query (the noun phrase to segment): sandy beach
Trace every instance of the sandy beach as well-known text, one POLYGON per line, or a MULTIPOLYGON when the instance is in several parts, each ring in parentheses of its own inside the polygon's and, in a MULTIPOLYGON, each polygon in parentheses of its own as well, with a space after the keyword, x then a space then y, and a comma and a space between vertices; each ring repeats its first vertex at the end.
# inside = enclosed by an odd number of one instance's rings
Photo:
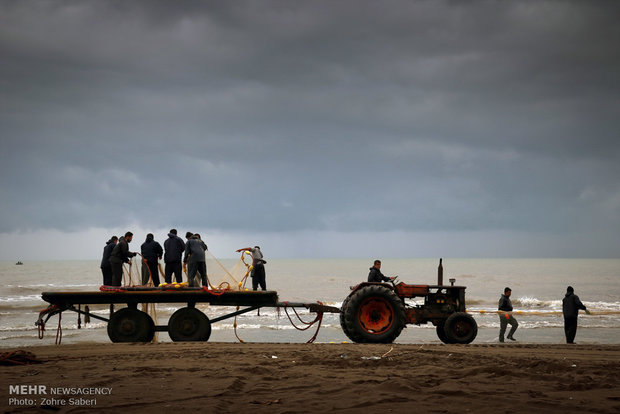
MULTIPOLYGON (((307 413, 330 412, 355 413, 365 410, 372 412, 494 413, 571 412, 614 413, 620 412, 620 345, 470 345, 466 346, 432 345, 299 344, 195 343, 114 344, 109 343, 50 346, 22 348, 42 363, 0 367, 3 412, 27 412, 44 409, 59 412, 176 412, 180 409, 211 413, 307 413)), ((4 354, 16 349, 1 349, 4 354)))

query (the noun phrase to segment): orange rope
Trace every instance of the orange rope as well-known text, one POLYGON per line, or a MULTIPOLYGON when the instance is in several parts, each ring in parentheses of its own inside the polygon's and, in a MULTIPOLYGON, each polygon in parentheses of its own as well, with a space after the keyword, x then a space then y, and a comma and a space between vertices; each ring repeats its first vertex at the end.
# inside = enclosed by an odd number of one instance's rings
POLYGON ((297 312, 294 307, 292 308, 299 321, 307 326, 303 328, 296 326, 292 319, 287 310, 288 306, 285 306, 284 309, 287 316, 292 326, 297 330, 304 331, 308 329, 318 322, 317 328, 315 333, 311 339, 306 342, 309 343, 313 343, 317 337, 322 323, 323 316, 323 312, 317 312, 317 317, 311 322, 307 322, 303 321, 297 312))
POLYGON ((15 350, 17 351, 12 351, 0 353, 0 365, 23 365, 37 363, 42 363, 33 353, 21 350, 15 350))
POLYGON ((55 344, 58 345, 60 345, 62 338, 62 329, 61 325, 62 311, 59 315, 58 326, 57 331, 55 344))

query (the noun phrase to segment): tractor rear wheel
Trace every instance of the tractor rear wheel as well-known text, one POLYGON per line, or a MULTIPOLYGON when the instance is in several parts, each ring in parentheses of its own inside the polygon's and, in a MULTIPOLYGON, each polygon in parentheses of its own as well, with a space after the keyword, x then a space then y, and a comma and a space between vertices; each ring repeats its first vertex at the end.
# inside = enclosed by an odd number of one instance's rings
POLYGON ((463 312, 457 312, 449 316, 445 321, 444 330, 446 337, 450 342, 448 343, 463 344, 469 344, 474 340, 477 334, 477 324, 471 315, 463 312))
POLYGON ((345 321, 345 309, 347 308, 349 301, 350 297, 346 297, 341 306, 340 319, 340 323, 343 330, 346 336, 350 338, 350 334, 348 332, 345 321))
POLYGON ((369 285, 361 288, 354 292, 343 304, 341 322, 344 333, 354 342, 379 343, 391 343, 398 337, 405 325, 405 311, 403 301, 392 289, 381 285, 369 285))

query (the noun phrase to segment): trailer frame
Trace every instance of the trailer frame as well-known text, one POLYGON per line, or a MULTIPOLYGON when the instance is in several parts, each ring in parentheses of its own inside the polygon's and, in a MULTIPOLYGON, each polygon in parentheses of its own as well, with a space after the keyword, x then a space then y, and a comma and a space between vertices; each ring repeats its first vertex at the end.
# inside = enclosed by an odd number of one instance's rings
POLYGON ((276 291, 249 291, 217 290, 195 287, 166 288, 156 287, 102 287, 101 291, 67 292, 42 292, 42 299, 50 304, 47 308, 41 311, 35 324, 39 329, 40 339, 46 324, 52 316, 67 311, 75 312, 88 318, 94 318, 107 323, 108 335, 113 342, 151 342, 156 332, 168 332, 173 341, 208 341, 212 324, 266 307, 283 308, 304 308, 318 315, 314 322, 319 321, 318 332, 323 313, 339 313, 341 309, 320 303, 280 302, 276 291), (145 312, 138 310, 138 304, 150 304, 154 303, 183 303, 187 305, 176 310, 165 325, 155 325, 151 317, 145 312), (196 303, 206 303, 212 306, 235 306, 238 310, 210 319, 196 307, 196 303), (106 318, 90 312, 88 305, 105 305, 110 304, 110 317, 106 318), (116 311, 113 307, 119 303, 127 306, 116 311), (85 304, 85 310, 80 309, 85 304))

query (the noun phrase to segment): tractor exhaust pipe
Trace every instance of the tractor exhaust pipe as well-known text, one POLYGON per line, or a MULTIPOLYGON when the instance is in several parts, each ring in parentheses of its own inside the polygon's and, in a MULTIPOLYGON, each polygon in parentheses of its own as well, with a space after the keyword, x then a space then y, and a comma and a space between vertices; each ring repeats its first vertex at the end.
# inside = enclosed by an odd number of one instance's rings
POLYGON ((442 262, 442 258, 440 258, 440 260, 438 268, 438 284, 439 286, 443 286, 443 271, 442 262))

